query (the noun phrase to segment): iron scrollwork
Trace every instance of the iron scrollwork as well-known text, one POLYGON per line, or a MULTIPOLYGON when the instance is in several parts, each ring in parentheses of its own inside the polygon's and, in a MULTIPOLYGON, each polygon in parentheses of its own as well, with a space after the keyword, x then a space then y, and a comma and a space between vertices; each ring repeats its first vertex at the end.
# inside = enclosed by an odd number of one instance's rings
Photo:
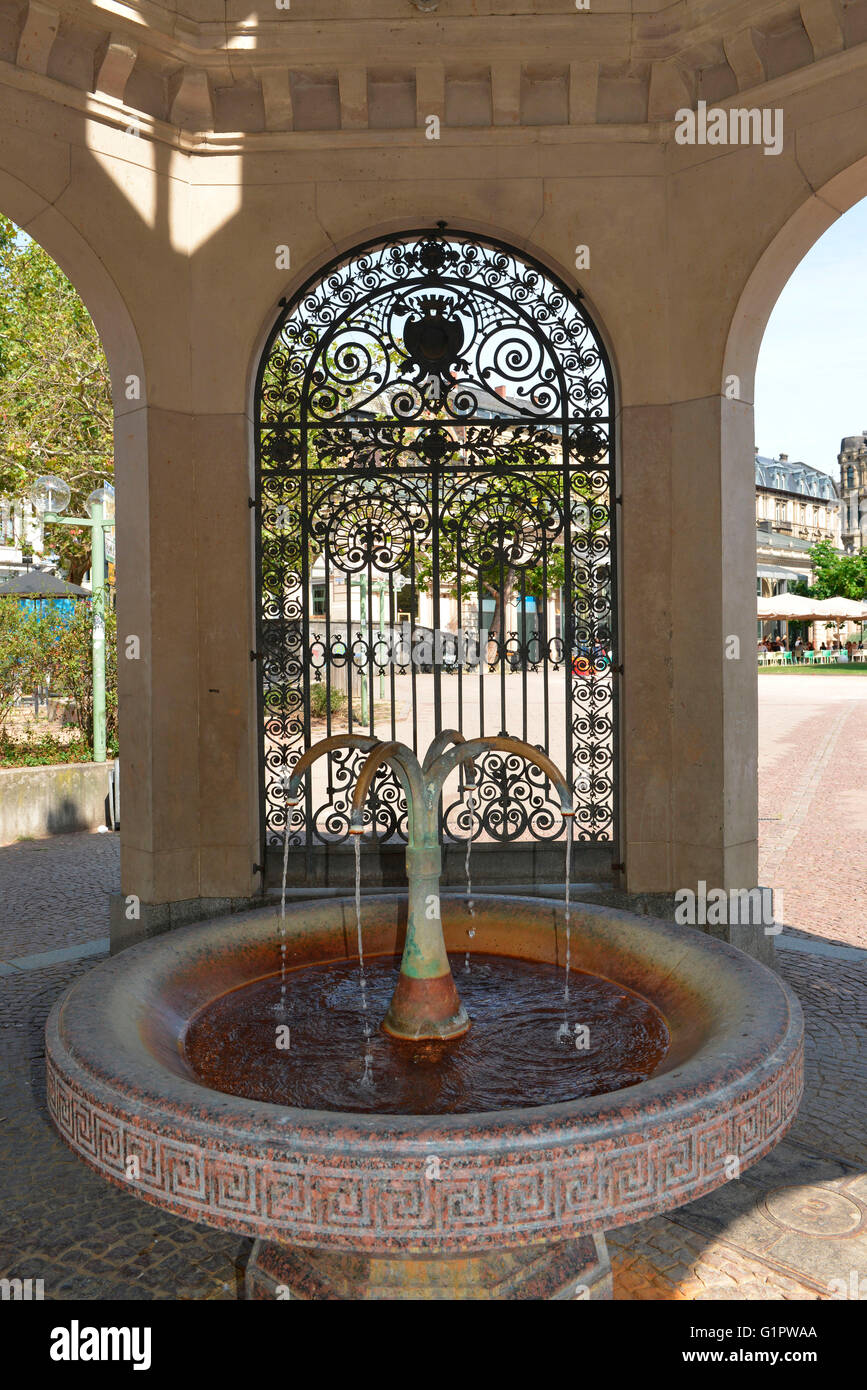
MULTIPOLYGON (((604 350, 577 297, 542 266, 503 244, 439 227, 366 245, 338 259, 283 307, 262 358, 256 394, 262 735, 265 841, 276 845, 288 831, 290 849, 344 841, 357 753, 335 754, 302 807, 286 808, 282 780, 312 738, 348 727, 423 745, 440 726, 529 738, 565 767, 575 796, 577 838, 614 840, 616 736, 614 693, 615 645, 610 373, 604 350)), ((557 839, 563 828, 544 778, 501 753, 483 759, 478 809, 469 817, 459 783, 443 796, 445 836, 523 845, 557 839)), ((383 769, 368 801, 370 833, 383 842, 406 840, 406 804, 393 774, 383 769)))

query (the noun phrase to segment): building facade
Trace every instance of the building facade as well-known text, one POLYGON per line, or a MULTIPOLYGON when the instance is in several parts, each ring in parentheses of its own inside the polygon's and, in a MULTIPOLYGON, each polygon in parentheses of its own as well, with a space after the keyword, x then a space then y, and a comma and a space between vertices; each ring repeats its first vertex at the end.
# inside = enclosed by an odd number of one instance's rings
POLYGON ((30 557, 41 559, 44 547, 44 528, 41 514, 37 513, 29 501, 22 498, 0 498, 0 581, 16 575, 30 567, 30 557))
POLYGON ((840 469, 841 526, 841 541, 843 550, 851 553, 867 547, 867 429, 858 436, 842 438, 838 461, 840 469))
POLYGON ((829 475, 803 463, 789 460, 788 455, 781 453, 777 459, 761 456, 756 448, 755 461, 756 496, 757 596, 766 597, 785 592, 797 581, 812 582, 811 547, 825 540, 840 549, 840 501, 834 481, 829 475))

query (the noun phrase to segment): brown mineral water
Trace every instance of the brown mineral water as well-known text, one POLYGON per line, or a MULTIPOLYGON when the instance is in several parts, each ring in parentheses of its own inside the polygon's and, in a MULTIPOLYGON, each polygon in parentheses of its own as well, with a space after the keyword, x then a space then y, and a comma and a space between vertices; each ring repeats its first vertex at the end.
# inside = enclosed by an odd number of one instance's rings
POLYGON ((461 995, 472 1024, 459 1040, 412 1042, 394 1039, 375 1027, 370 1043, 374 1087, 364 1087, 365 1061, 359 1042, 365 1019, 383 1019, 396 983, 400 959, 389 956, 365 960, 366 1010, 359 997, 357 960, 299 968, 288 974, 290 1048, 278 1049, 273 1008, 280 991, 280 975, 270 976, 224 994, 193 1018, 185 1039, 187 1061, 199 1078, 213 1089, 243 1097, 307 1109, 375 1114, 459 1114, 556 1103, 605 1093, 636 1084, 652 1074, 666 1054, 670 1037, 663 1015, 642 996, 599 977, 573 970, 570 982, 569 1019, 576 1037, 563 1038, 562 968, 509 958, 478 954, 469 975, 461 974, 461 995))

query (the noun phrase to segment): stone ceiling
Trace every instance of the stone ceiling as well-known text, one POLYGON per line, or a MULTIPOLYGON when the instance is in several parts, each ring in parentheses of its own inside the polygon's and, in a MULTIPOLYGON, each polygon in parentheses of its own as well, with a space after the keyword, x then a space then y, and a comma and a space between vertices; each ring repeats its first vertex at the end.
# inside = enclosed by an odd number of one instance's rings
POLYGON ((254 13, 248 0, 178 0, 177 4, 68 0, 56 7, 41 0, 0 0, 0 79, 121 124, 140 121, 142 134, 165 140, 177 136, 240 136, 292 132, 413 130, 435 114, 445 127, 631 125, 668 120, 683 106, 727 100, 861 44, 867 39, 867 0, 714 0, 669 4, 645 0, 587 0, 590 9, 578 10, 574 0, 272 0, 254 13))

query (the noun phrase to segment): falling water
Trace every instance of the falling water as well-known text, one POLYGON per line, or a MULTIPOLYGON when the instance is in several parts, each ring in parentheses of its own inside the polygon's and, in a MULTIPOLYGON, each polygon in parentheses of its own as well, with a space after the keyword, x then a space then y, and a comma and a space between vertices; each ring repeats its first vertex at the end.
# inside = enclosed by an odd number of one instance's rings
MULTIPOLYGON (((471 871, 471 852, 475 829, 475 821, 474 812, 478 804, 475 791, 470 789, 467 796, 467 803, 470 819, 470 823, 466 849, 465 865, 467 905, 471 919, 475 919, 475 909, 472 894, 471 871)), ((470 970, 470 951, 468 947, 465 956, 464 970, 467 974, 470 970)), ((467 935, 471 940, 475 935, 475 926, 471 926, 468 930, 467 935)))
POLYGON ((355 898, 358 956, 359 956, 360 983, 363 1014, 363 1030, 365 1041, 364 1068, 360 1085, 369 1089, 373 1087, 371 1043, 372 1031, 370 1025, 368 1010, 367 987, 364 964, 361 917, 361 835, 355 835, 355 898))
POLYGON ((573 837, 573 816, 565 817, 566 824, 565 874, 564 879, 565 895, 564 916, 566 932, 566 951, 565 970, 564 1003, 569 1001, 569 983, 571 964, 571 931, 570 886, 573 837))
POLYGON ((564 1043, 571 1041, 571 1031, 568 1019, 568 1006, 570 995, 569 985, 571 964, 571 925, 570 888, 573 833, 573 816, 565 816, 566 837, 564 887, 565 891, 564 918, 566 933, 566 945, 564 991, 564 1020, 557 1032, 557 1042, 564 1043))
MULTIPOLYGON (((286 932, 286 901, 290 832, 291 811, 295 803, 286 802, 286 820, 284 836, 280 911, 281 965, 280 976, 281 982, 279 1003, 275 1006, 275 1013, 282 1017, 287 1014, 286 986, 287 947, 286 932)), ((284 790, 288 784, 289 773, 283 779, 284 790)))

